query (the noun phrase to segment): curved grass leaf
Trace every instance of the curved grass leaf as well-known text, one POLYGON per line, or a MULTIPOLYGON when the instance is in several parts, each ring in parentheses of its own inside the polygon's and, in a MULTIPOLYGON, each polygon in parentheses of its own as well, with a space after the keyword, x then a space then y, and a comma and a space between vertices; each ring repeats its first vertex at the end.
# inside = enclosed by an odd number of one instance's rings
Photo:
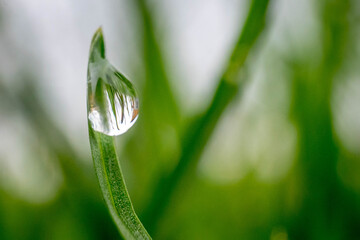
MULTIPOLYGON (((115 151, 114 138, 100 132, 94 130, 89 121, 89 135, 92 155, 96 172, 104 199, 112 217, 122 236, 126 239, 152 239, 149 235, 138 218, 135 212, 128 193, 117 156, 115 151)), ((92 41, 90 51, 89 63, 96 61, 96 56, 105 57, 105 53, 104 42, 101 30, 100 28, 95 34, 92 41)), ((104 94, 104 91, 100 91, 96 94, 104 94)))
POLYGON ((186 130, 182 142, 182 148, 177 165, 173 171, 167 176, 163 176, 156 185, 154 192, 143 215, 144 223, 150 232, 154 232, 156 227, 157 223, 166 209, 180 182, 190 171, 194 171, 205 147, 209 140, 222 114, 228 106, 243 88, 244 79, 239 80, 239 73, 242 69, 252 48, 261 34, 264 28, 266 15, 270 0, 251 0, 251 4, 249 10, 246 21, 243 27, 228 63, 220 80, 211 102, 207 109, 186 130))

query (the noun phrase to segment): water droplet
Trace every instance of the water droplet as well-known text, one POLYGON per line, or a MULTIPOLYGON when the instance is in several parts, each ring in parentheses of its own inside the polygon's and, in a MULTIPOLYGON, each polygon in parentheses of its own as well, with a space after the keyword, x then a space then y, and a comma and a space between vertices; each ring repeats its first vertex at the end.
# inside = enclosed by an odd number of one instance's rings
POLYGON ((101 30, 98 30, 95 34, 91 45, 88 69, 88 119, 93 130, 112 136, 121 135, 131 128, 138 118, 139 110, 139 103, 136 91, 132 83, 109 63, 105 58, 105 53, 103 40, 101 30))

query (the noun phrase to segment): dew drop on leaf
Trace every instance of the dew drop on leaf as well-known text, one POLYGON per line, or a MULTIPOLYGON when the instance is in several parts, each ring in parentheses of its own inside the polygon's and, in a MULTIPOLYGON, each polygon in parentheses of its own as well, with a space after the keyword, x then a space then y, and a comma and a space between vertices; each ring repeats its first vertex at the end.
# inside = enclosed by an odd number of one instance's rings
POLYGON ((116 136, 124 133, 130 129, 137 120, 139 112, 139 103, 136 91, 132 83, 111 65, 105 57, 102 37, 101 32, 98 38, 94 37, 91 48, 88 69, 88 121, 93 130, 112 136, 116 136))

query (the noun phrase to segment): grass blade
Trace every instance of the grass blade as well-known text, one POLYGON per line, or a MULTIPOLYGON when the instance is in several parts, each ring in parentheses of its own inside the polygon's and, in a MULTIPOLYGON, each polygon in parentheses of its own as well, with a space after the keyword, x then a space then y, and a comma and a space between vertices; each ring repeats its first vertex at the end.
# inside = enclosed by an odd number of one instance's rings
MULTIPOLYGON (((127 190, 115 149, 114 138, 99 132, 93 130, 89 121, 89 136, 92 155, 96 172, 104 199, 112 217, 122 236, 126 239, 152 239, 149 235, 138 218, 135 212, 127 190)), ((95 34, 91 45, 89 62, 92 62, 96 56, 100 56, 105 57, 105 53, 104 42, 101 30, 100 28, 95 34)), ((103 91, 98 94, 104 94, 103 91)))
POLYGON ((238 76, 246 60, 249 53, 263 29, 265 25, 265 19, 268 6, 270 0, 252 0, 248 15, 244 26, 230 58, 227 66, 220 80, 212 100, 206 111, 201 115, 196 120, 186 131, 182 143, 182 149, 177 166, 171 174, 162 178, 159 182, 144 214, 144 222, 150 232, 155 231, 157 222, 161 217, 180 181, 189 172, 195 168, 207 143, 211 136, 221 115, 242 88, 243 82, 238 81, 238 76))

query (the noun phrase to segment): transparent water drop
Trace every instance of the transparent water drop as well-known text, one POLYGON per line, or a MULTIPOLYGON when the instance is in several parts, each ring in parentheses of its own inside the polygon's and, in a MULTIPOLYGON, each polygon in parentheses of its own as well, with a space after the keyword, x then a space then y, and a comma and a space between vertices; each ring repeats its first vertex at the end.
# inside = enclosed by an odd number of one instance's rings
POLYGON ((136 91, 132 83, 111 65, 105 57, 104 41, 103 40, 101 29, 99 29, 94 36, 91 44, 88 71, 88 120, 93 130, 112 136, 121 135, 131 128, 138 118, 139 110, 139 103, 136 91))

